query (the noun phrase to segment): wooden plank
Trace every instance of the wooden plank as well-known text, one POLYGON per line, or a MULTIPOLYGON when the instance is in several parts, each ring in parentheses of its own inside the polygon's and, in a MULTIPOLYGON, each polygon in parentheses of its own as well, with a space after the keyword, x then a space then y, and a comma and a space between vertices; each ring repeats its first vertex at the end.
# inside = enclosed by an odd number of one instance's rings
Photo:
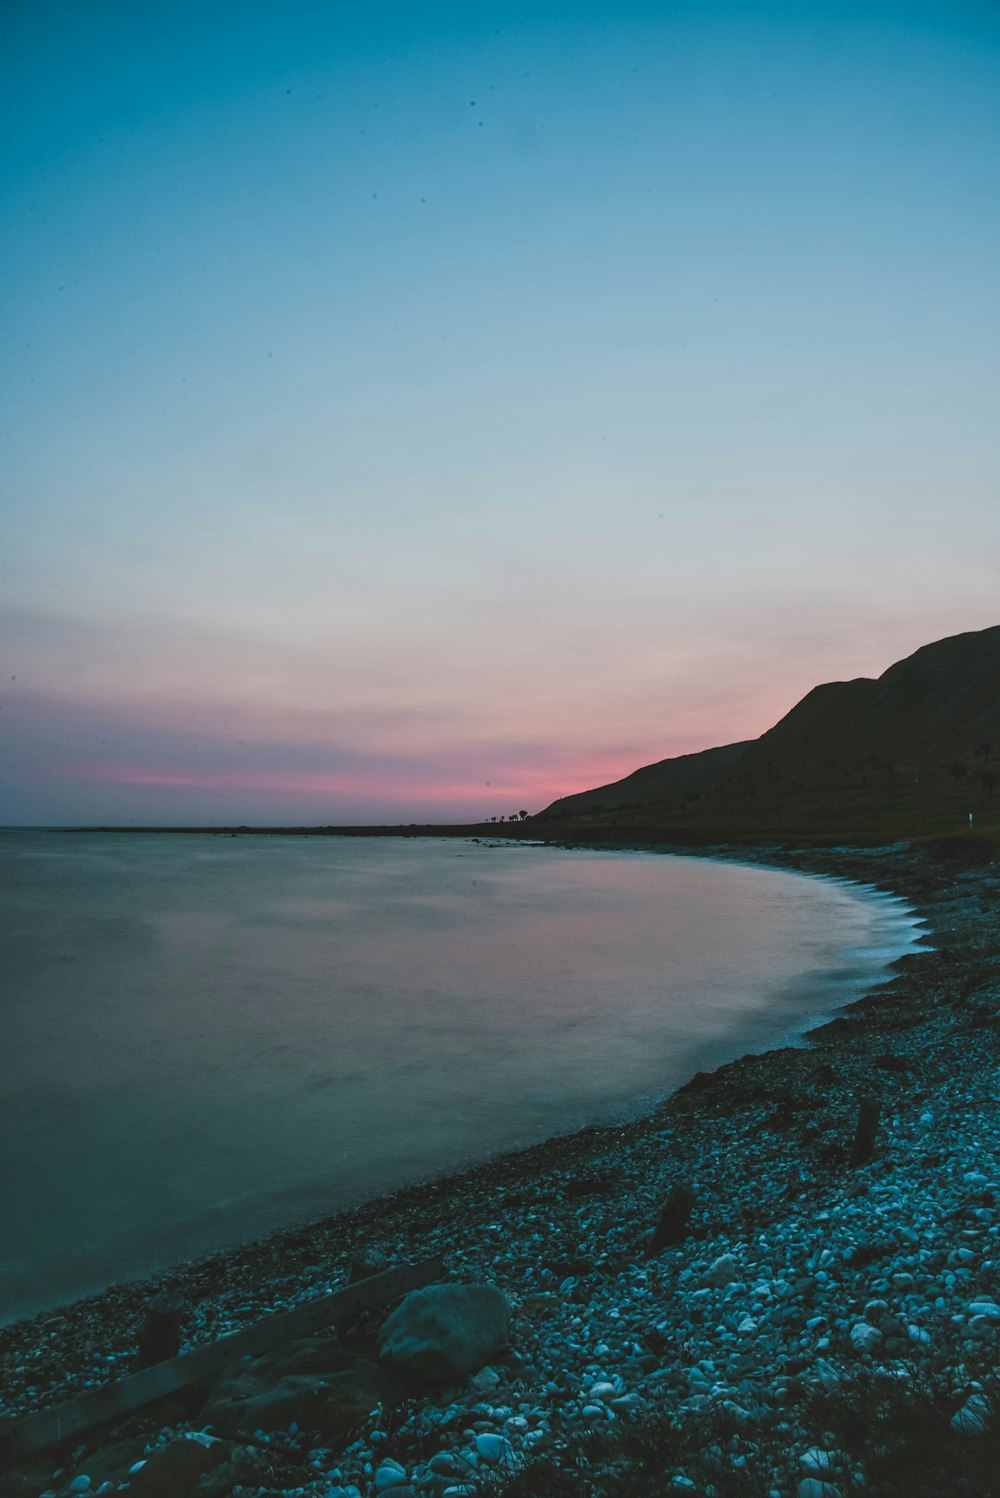
POLYGON ((404 1263, 284 1311, 273 1313, 248 1328, 143 1369, 116 1383, 85 1392, 62 1405, 21 1420, 0 1433, 0 1459, 25 1456, 122 1417, 154 1401, 213 1378, 232 1363, 248 1356, 257 1356, 280 1344, 316 1333, 333 1322, 354 1315, 443 1278, 444 1263, 436 1257, 413 1264, 404 1263))

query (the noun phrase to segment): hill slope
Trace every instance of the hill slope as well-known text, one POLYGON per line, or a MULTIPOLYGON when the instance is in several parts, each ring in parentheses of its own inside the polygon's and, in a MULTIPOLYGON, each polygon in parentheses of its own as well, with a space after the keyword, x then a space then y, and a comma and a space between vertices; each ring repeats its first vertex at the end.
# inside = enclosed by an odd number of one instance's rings
POLYGON ((724 836, 912 837, 967 830, 971 810, 976 824, 996 824, 1000 810, 1000 626, 950 637, 923 647, 873 680, 866 678, 817 686, 762 737, 644 766, 618 782, 560 800, 540 815, 546 820, 668 825, 677 830, 724 836))

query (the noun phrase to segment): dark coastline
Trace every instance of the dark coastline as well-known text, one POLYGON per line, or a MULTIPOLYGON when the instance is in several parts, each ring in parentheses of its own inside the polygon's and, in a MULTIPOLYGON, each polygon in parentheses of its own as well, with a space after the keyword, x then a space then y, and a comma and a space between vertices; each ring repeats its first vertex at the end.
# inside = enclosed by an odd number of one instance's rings
MULTIPOLYGON (((860 1093, 876 1091, 893 1114, 924 1106, 953 1070, 970 1037, 988 1053, 998 1044, 1000 944, 995 916, 1000 872, 973 844, 960 859, 902 845, 876 849, 668 845, 651 835, 626 839, 552 838, 552 842, 644 848, 733 859, 850 880, 905 898, 927 925, 926 945, 900 960, 891 980, 809 1035, 809 1046, 750 1055, 690 1081, 645 1117, 622 1127, 585 1129, 371 1201, 338 1215, 248 1243, 0 1329, 0 1365, 7 1417, 47 1407, 133 1363, 145 1302, 157 1289, 174 1289, 192 1309, 186 1327, 187 1346, 208 1340, 345 1279, 353 1257, 417 1258, 441 1252, 451 1274, 494 1279, 517 1298, 518 1243, 540 1202, 550 1223, 554 1283, 568 1270, 604 1283, 636 1259, 665 1189, 673 1178, 694 1181, 699 1193, 692 1238, 711 1241, 716 1232, 751 1235, 782 1212, 814 1211, 843 1184, 846 1145, 860 1093), (601 1260, 573 1258, 579 1201, 574 1182, 600 1181, 596 1197, 608 1224, 601 1260), (765 1122, 784 1098, 788 1116, 779 1128, 765 1122), (507 1269, 497 1272, 497 1241, 502 1241, 507 1269)), ((529 822, 460 828, 252 829, 254 835, 475 836, 541 838, 529 822)), ((894 1168, 892 1125, 888 1125, 873 1173, 894 1168)), ((251 828, 128 829, 246 835, 251 828)))

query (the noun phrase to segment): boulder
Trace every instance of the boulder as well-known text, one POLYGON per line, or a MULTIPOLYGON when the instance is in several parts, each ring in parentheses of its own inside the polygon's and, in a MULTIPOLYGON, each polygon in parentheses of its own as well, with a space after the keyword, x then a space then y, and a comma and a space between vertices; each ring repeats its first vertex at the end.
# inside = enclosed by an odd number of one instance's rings
POLYGON ((379 1359, 407 1380, 420 1386, 461 1378, 481 1368, 507 1345, 511 1313, 505 1296, 496 1287, 483 1284, 436 1284, 410 1293, 384 1323, 378 1336, 379 1359))
POLYGON ((231 1450, 227 1442, 219 1441, 208 1441, 196 1435, 183 1435, 165 1446, 154 1451, 138 1470, 130 1476, 128 1491, 131 1498, 188 1498, 203 1477, 226 1458, 231 1450))
POLYGON ((199 1419, 226 1434, 285 1429, 294 1421, 303 1430, 320 1432, 327 1440, 336 1441, 379 1404, 395 1405, 403 1396, 403 1389, 390 1372, 365 1359, 345 1351, 331 1338, 318 1336, 294 1341, 261 1357, 234 1365, 215 1384, 199 1419))

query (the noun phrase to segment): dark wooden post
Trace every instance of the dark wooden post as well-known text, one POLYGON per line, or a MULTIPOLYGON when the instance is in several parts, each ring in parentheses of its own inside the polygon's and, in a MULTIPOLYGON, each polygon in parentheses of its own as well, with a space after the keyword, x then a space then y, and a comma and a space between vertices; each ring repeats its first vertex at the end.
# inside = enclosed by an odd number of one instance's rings
POLYGON ((870 1098, 860 1098, 859 1103, 859 1110, 854 1141, 850 1161, 851 1169, 869 1163, 874 1154, 877 1129, 881 1108, 880 1102, 870 1098))
MULTIPOLYGON (((383 1255, 364 1249, 351 1258, 347 1284, 353 1285, 385 1270, 387 1265, 383 1255)), ((364 1323, 362 1315, 355 1315, 336 1322, 334 1327, 337 1337, 346 1345, 363 1330, 364 1323)))
POLYGON ((178 1354, 180 1342, 180 1331, 184 1310, 184 1302, 180 1296, 171 1292, 161 1292, 149 1302, 144 1325, 140 1338, 139 1367, 144 1368, 174 1357, 178 1354))
POLYGON ((649 1240, 646 1250, 646 1257, 656 1256, 667 1246, 679 1244, 684 1238, 689 1217, 695 1202, 695 1196, 683 1186, 675 1185, 671 1190, 667 1203, 649 1240))

